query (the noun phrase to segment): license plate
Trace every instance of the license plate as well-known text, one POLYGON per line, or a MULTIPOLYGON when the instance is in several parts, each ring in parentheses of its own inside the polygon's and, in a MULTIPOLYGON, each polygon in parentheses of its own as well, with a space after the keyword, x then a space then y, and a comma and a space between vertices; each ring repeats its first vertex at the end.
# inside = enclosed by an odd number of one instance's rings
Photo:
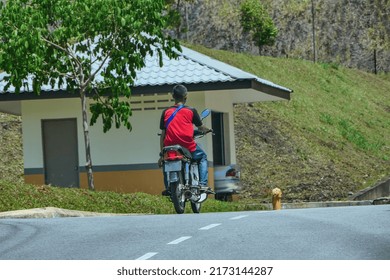
POLYGON ((165 172, 176 171, 180 171, 181 169, 181 161, 171 161, 173 162, 166 161, 164 165, 164 170, 165 172))

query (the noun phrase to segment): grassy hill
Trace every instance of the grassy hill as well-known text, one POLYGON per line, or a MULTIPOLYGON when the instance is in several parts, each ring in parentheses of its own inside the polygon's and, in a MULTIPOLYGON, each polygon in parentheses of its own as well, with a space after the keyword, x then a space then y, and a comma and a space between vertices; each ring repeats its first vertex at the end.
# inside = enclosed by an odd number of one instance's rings
MULTIPOLYGON (((307 61, 256 56, 213 50, 198 46, 189 46, 196 50, 269 80, 294 90, 292 100, 288 101, 235 105, 236 146, 238 161, 242 169, 243 200, 270 201, 269 196, 270 190, 275 187, 282 188, 284 201, 311 201, 342 200, 347 198, 348 194, 369 186, 390 175, 390 75, 374 75, 352 69, 347 69, 334 64, 314 64, 307 61)), ((80 210, 112 212, 142 212, 163 213, 172 211, 171 205, 164 198, 145 195, 122 195, 110 193, 102 193, 92 194, 86 190, 53 189, 41 186, 34 187, 22 184, 22 175, 23 171, 20 118, 0 113, 0 211, 49 206, 80 210)), ((240 204, 229 205, 209 200, 204 211, 233 210, 245 209, 240 204)))
POLYGON ((314 64, 308 61, 256 56, 213 50, 197 46, 190 46, 198 51, 279 84, 294 90, 291 101, 248 104, 238 104, 235 108, 236 145, 238 161, 242 168, 242 180, 245 191, 242 197, 251 198, 260 198, 268 196, 271 189, 277 187, 282 188, 284 200, 292 201, 304 201, 339 200, 346 199, 349 194, 369 186, 390 175, 390 82, 389 75, 375 75, 353 69, 344 68, 335 64, 314 64))
POLYGON ((11 181, 18 183, 22 182, 23 170, 22 148, 21 129, 21 122, 20 117, 0 113, 0 179, 11 181))

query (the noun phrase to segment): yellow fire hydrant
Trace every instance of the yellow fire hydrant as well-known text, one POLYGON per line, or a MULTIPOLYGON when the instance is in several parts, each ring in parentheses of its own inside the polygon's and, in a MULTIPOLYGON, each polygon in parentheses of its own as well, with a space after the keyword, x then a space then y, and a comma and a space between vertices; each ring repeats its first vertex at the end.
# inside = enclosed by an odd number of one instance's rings
POLYGON ((273 210, 280 210, 281 208, 281 203, 282 191, 278 188, 274 188, 272 191, 272 202, 273 210))

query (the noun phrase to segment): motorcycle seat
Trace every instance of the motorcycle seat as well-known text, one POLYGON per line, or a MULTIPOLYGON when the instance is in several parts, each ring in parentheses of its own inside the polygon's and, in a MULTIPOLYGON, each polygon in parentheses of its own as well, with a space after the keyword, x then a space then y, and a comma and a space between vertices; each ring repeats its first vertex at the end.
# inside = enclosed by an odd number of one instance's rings
POLYGON ((167 146, 163 148, 163 152, 174 150, 179 151, 187 158, 190 159, 192 159, 192 155, 191 152, 187 149, 179 145, 173 145, 171 146, 167 146))

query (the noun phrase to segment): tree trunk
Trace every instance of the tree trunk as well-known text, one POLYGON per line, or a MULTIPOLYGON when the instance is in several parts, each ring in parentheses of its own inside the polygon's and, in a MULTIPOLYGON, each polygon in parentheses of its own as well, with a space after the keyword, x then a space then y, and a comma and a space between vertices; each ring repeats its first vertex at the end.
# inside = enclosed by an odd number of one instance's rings
POLYGON ((316 43, 315 23, 315 11, 314 0, 312 0, 311 3, 312 22, 312 40, 313 58, 313 62, 316 63, 317 61, 316 43))
MULTIPOLYGON (((180 22, 178 26, 176 26, 176 34, 177 38, 180 38, 180 35, 181 19, 180 22)), ((180 13, 180 0, 177 1, 176 9, 177 13, 181 14, 180 13)))
POLYGON ((258 46, 258 50, 260 57, 262 54, 263 47, 262 46, 258 46))
POLYGON ((85 93, 85 89, 81 89, 80 92, 81 101, 82 107, 82 117, 84 136, 85 147, 86 157, 86 163, 85 165, 87 173, 88 181, 88 186, 89 190, 95 190, 94 183, 92 167, 91 153, 90 148, 89 127, 88 123, 87 110, 87 98, 85 93))

